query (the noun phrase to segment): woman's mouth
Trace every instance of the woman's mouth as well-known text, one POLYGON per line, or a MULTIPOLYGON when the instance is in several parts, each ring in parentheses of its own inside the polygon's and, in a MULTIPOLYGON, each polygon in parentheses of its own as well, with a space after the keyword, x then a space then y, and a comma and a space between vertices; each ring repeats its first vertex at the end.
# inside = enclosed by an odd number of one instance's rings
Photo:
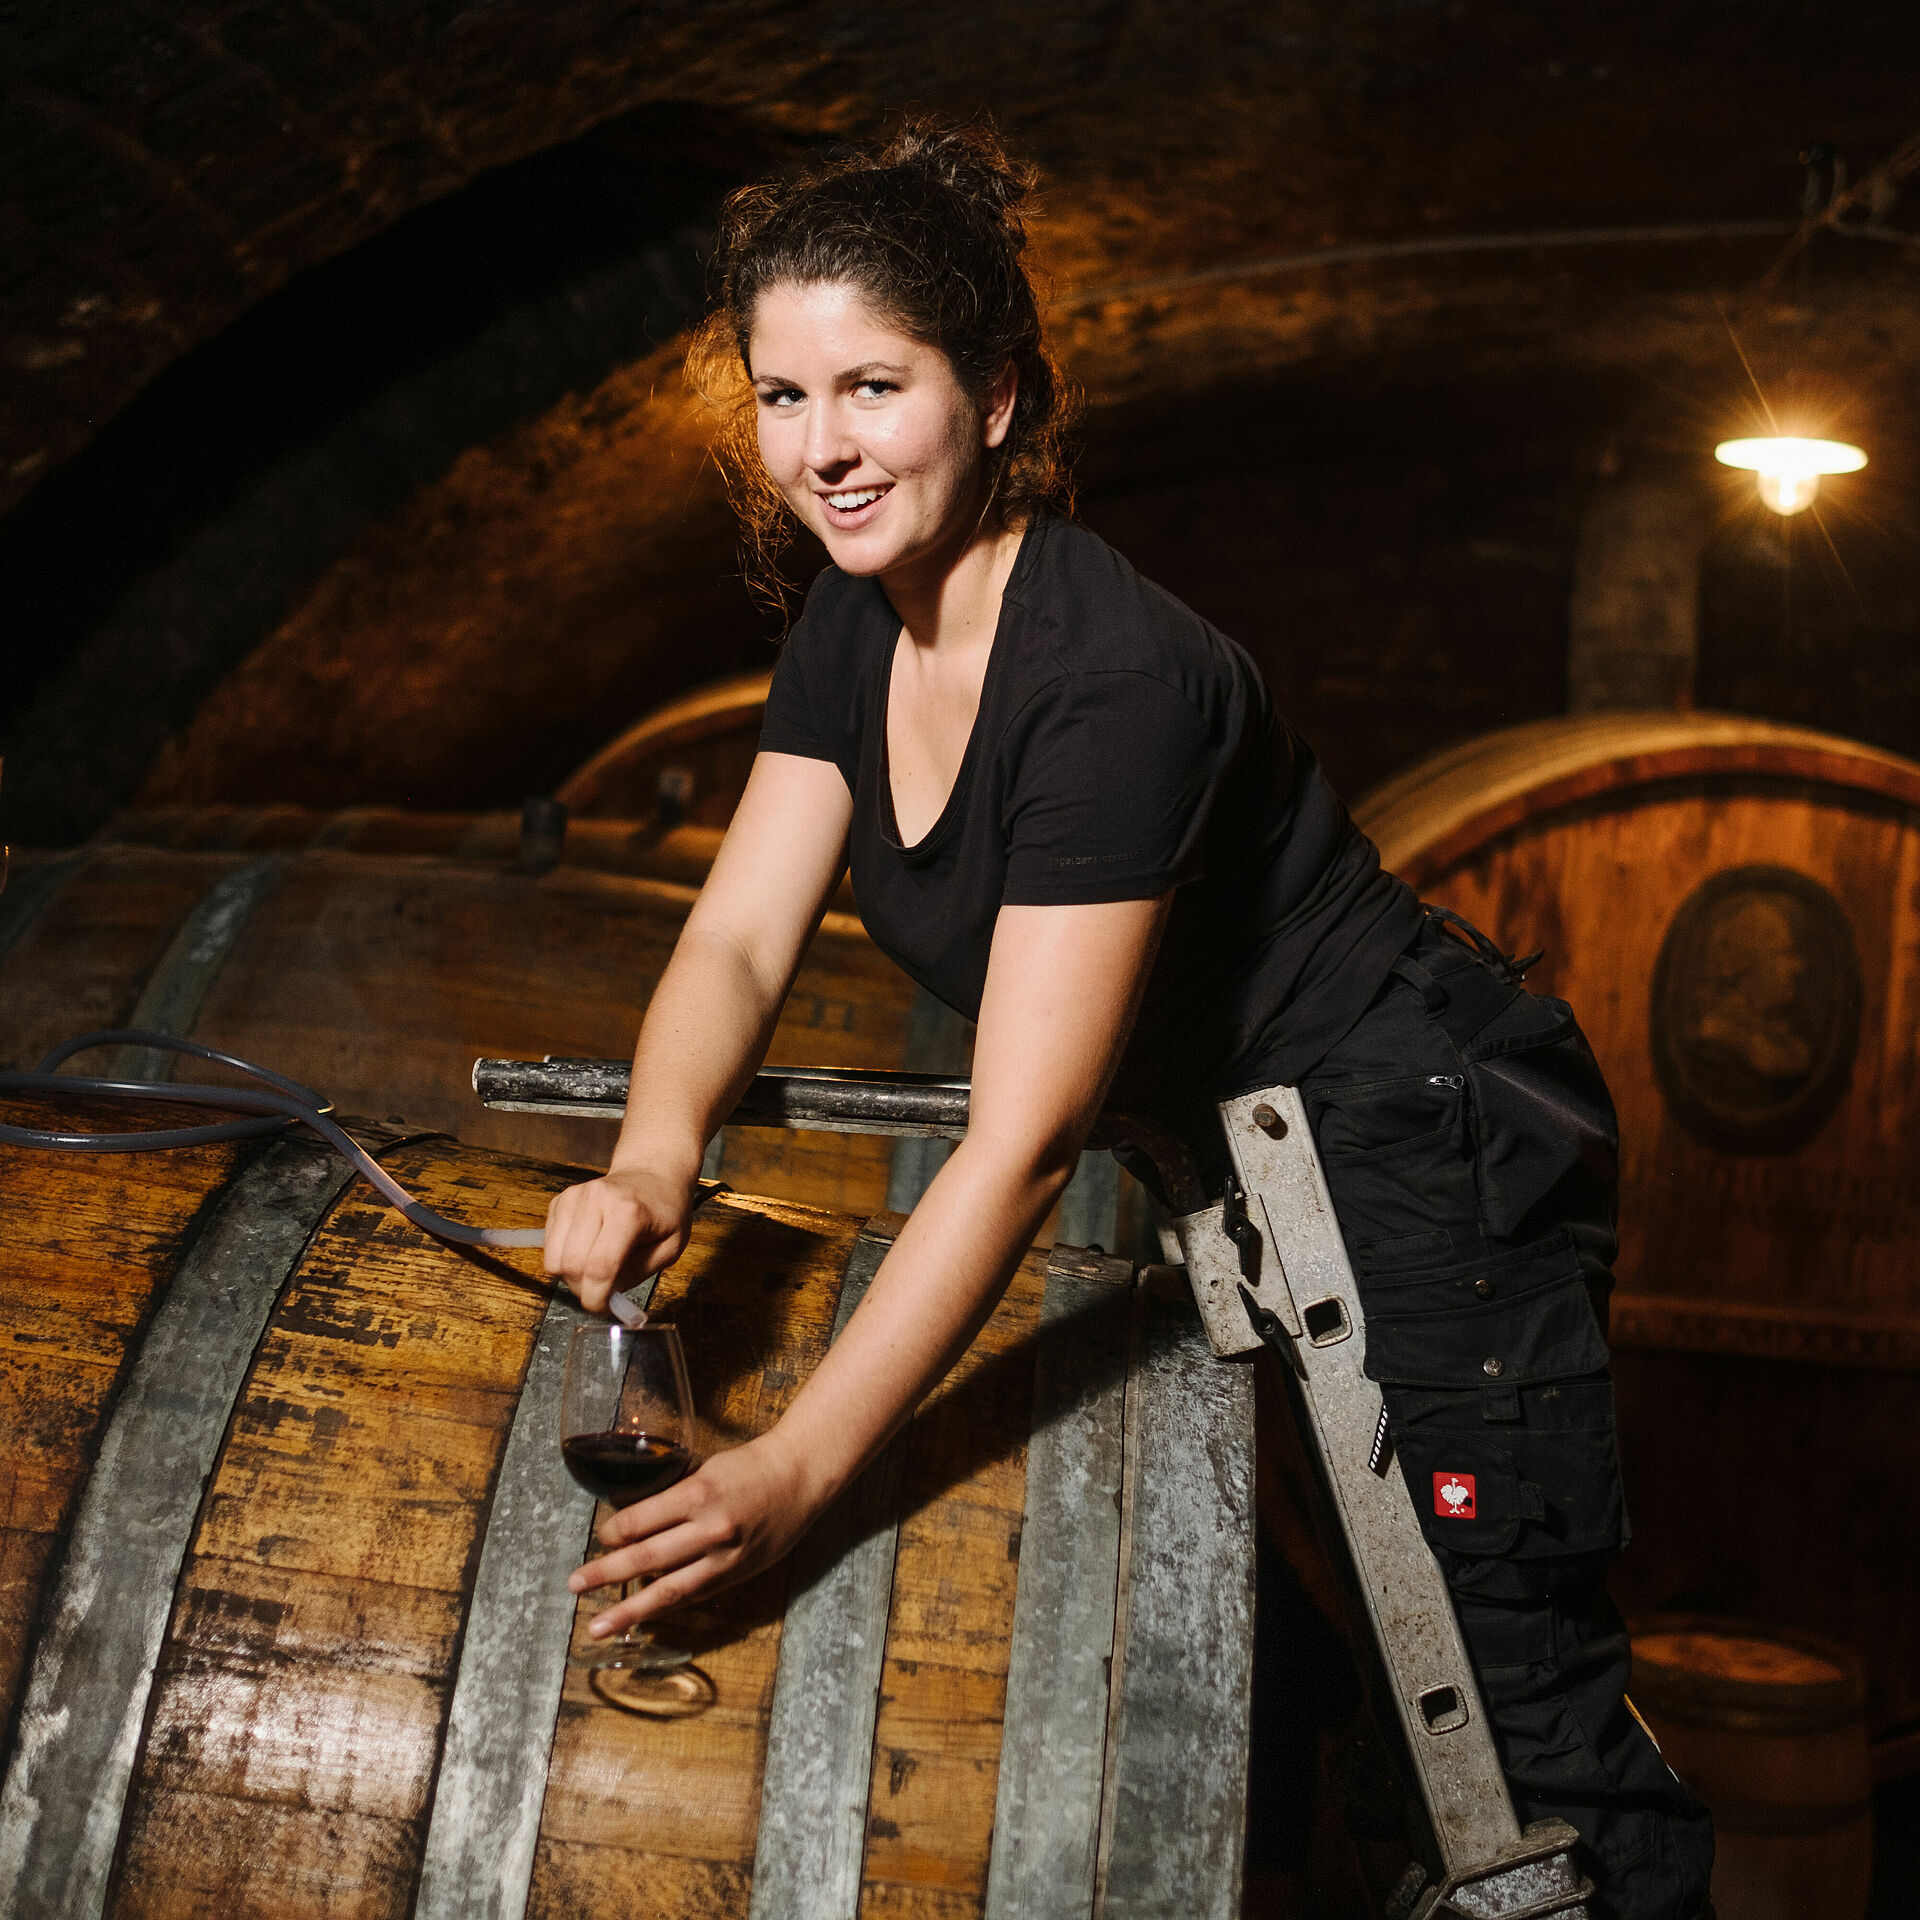
POLYGON ((826 513, 830 525, 839 530, 849 530, 865 524, 891 489, 891 482, 875 486, 842 489, 817 495, 826 513))

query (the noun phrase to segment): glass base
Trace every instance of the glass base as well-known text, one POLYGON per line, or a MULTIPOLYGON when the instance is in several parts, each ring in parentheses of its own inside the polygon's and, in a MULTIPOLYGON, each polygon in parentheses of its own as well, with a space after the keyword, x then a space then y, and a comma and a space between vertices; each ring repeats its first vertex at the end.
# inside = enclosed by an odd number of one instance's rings
POLYGON ((688 1650, 665 1645, 642 1633, 630 1633, 612 1639, 590 1652, 582 1652, 571 1657, 569 1665, 594 1671, 616 1670, 637 1673, 662 1673, 685 1667, 693 1657, 688 1650))
POLYGON ((716 1701, 716 1690, 711 1679, 700 1669, 687 1662, 669 1669, 645 1669, 617 1666, 598 1666, 588 1676, 594 1693, 611 1705, 642 1716, 663 1719, 687 1717, 704 1711, 716 1701))

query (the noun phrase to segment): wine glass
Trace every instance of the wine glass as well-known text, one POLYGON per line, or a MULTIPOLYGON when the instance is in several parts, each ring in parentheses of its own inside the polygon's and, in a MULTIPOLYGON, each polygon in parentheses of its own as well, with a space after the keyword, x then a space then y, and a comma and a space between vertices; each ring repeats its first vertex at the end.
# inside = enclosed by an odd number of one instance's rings
MULTIPOLYGON (((575 1482, 598 1499, 623 1507, 669 1488, 692 1468, 694 1428, 691 1393, 678 1328, 651 1322, 637 1327, 595 1322, 576 1328, 571 1336, 561 1396, 561 1444, 564 1463, 575 1482)), ((689 1652, 662 1645, 642 1630, 631 1626, 595 1654, 576 1656, 574 1664, 592 1669, 597 1690, 615 1693, 630 1683, 619 1676, 658 1674, 687 1665, 689 1652)), ((640 1582, 628 1581, 622 1595, 632 1593, 640 1582)))

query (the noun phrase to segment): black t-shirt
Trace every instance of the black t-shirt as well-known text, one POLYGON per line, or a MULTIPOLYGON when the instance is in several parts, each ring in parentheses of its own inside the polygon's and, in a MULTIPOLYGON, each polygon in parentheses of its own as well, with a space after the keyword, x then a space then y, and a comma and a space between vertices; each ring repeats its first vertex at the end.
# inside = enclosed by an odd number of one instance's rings
POLYGON ((959 1013, 977 1019, 999 907, 1122 901, 1175 892, 1162 945, 1112 1097, 1190 1129, 1209 1119, 1213 1099, 1303 1077, 1353 1025, 1420 924, 1418 901, 1353 824, 1306 744, 1276 717, 1267 687, 1246 651, 1135 570, 1096 534, 1055 514, 1031 520, 1007 584, 972 735, 945 809, 920 843, 903 847, 894 821, 885 727, 893 651, 902 626, 877 581, 827 569, 815 582, 774 675, 759 747, 836 763, 853 795, 850 859, 853 890, 871 937, 914 979, 959 1013))

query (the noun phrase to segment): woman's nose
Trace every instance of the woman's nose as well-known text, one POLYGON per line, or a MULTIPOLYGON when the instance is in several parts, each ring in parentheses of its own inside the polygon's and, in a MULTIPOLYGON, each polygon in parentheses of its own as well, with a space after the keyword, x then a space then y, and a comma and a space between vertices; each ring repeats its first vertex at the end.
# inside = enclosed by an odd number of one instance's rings
POLYGON ((805 458, 810 469, 825 474, 857 464, 860 455, 842 410, 832 402, 817 403, 809 408, 805 447, 805 458))

